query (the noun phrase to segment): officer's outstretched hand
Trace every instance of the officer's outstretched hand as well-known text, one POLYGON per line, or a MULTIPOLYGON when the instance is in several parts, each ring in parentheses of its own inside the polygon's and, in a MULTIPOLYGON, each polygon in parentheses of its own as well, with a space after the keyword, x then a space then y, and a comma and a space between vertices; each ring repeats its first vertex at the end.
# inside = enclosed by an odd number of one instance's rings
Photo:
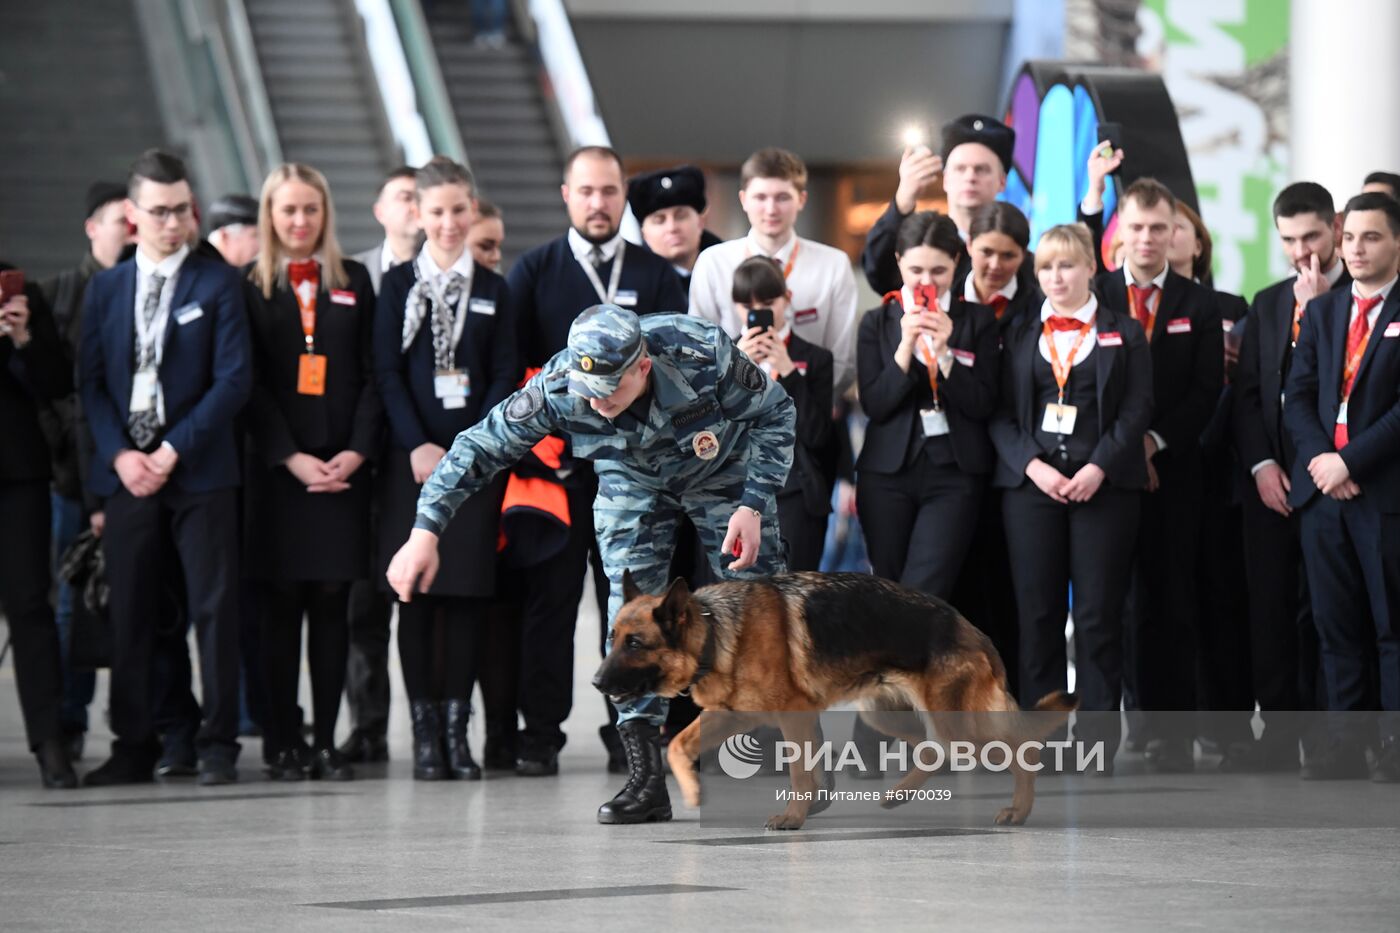
POLYGON ((750 508, 739 508, 729 520, 727 534, 722 546, 722 554, 732 554, 737 558, 727 566, 730 571, 741 571, 755 564, 759 553, 761 537, 761 517, 750 508))
POLYGON ((386 575, 391 587, 402 602, 410 602, 414 592, 426 593, 430 588, 439 569, 438 536, 429 531, 416 528, 411 531, 409 539, 398 551, 391 560, 386 575))

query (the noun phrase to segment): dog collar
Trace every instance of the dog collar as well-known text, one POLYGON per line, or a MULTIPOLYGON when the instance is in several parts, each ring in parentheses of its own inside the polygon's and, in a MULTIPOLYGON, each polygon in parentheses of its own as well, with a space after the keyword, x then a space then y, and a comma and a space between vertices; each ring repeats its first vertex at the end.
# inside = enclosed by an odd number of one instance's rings
MULTIPOLYGON (((688 696, 691 690, 699 681, 712 672, 716 653, 716 642, 713 624, 707 621, 705 639, 695 673, 686 688, 679 693, 683 696, 688 696)), ((713 618, 713 613, 706 611, 699 613, 708 620, 713 618)))

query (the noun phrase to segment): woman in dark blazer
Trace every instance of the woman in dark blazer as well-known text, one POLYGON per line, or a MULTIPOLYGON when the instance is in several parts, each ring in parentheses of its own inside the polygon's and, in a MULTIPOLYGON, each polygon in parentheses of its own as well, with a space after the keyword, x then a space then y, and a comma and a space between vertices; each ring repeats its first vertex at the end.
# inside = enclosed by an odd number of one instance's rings
POLYGON ((857 506, 875 574, 947 600, 962 566, 975 526, 982 492, 996 459, 985 425, 995 410, 999 370, 997 325, 991 308, 966 301, 950 287, 965 247, 951 219, 930 211, 911 214, 901 225, 896 242, 898 263, 905 287, 886 295, 884 304, 863 316, 858 337, 858 379, 861 404, 870 418, 857 467, 857 506))
POLYGON ((835 449, 832 443, 834 362, 832 353, 794 334, 791 327, 791 293, 786 286, 782 266, 769 257, 755 256, 745 260, 735 270, 730 296, 746 322, 756 315, 771 314, 771 322, 747 327, 737 345, 789 394, 795 403, 797 416, 793 463, 787 479, 777 498, 778 526, 788 549, 787 567, 791 571, 818 571, 824 545, 835 471, 835 449))
MULTIPOLYGON (((504 278, 475 262, 465 240, 475 213, 474 182, 467 168, 438 156, 417 171, 417 205, 426 241, 417 258, 386 273, 380 286, 374 343, 375 370, 389 425, 389 447, 382 472, 378 560, 380 585, 389 592, 384 570, 412 528, 419 490, 460 431, 472 426, 514 390, 521 376, 511 303, 504 278)), ((467 724, 487 599, 494 594, 498 524, 506 478, 504 474, 466 502, 438 543, 442 565, 429 592, 399 605, 398 647, 413 719, 416 780, 481 777, 467 744, 467 724)))
POLYGON ((1090 291, 1095 269, 1092 241, 1086 229, 1077 224, 1052 227, 1039 240, 1035 262, 1040 289, 1047 297, 1038 313, 1025 315, 1005 337, 1000 407, 990 430, 999 457, 993 484, 1003 489, 1003 511, 1020 620, 1020 701, 1026 707, 1067 684, 1064 625, 1072 584, 1076 671, 1080 710, 1105 712, 1091 722, 1081 717, 1076 736, 1082 741, 1105 741, 1108 772, 1121 735, 1118 720, 1122 674, 1122 612, 1131 573, 1141 494, 1147 483, 1147 464, 1142 439, 1152 414, 1152 362, 1142 329, 1125 310, 1106 306, 1090 291))
POLYGON ((361 468, 377 450, 382 428, 382 411, 372 375, 370 347, 375 298, 365 267, 342 258, 334 233, 334 208, 322 173, 302 164, 286 164, 273 171, 263 186, 259 222, 263 252, 249 268, 245 296, 252 338, 255 382, 245 421, 251 438, 244 500, 246 509, 245 572, 259 586, 262 626, 260 642, 269 720, 264 730, 270 774, 276 779, 297 780, 305 776, 347 780, 354 774, 333 746, 334 732, 344 684, 348 643, 347 609, 350 584, 369 573, 370 470, 361 468), (307 750, 300 737, 301 717, 297 702, 303 614, 308 620, 307 650, 313 698, 314 748, 307 750))

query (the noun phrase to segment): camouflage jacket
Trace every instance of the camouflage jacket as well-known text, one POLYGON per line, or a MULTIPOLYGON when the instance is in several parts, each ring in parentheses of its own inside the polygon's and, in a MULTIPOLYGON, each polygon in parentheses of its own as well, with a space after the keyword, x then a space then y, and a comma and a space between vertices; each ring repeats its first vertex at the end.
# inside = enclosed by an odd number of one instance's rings
POLYGON ((769 510, 791 467, 795 437, 795 407, 785 390, 748 359, 716 325, 686 315, 660 314, 642 317, 641 326, 652 365, 645 423, 625 412, 611 421, 594 412, 587 400, 567 392, 570 350, 558 352, 533 379, 461 434, 420 490, 415 526, 440 534, 462 502, 502 470, 509 468, 547 434, 568 434, 575 456, 594 461, 600 477, 611 472, 621 481, 682 494, 689 484, 707 479, 738 462, 748 465, 740 505, 769 510))

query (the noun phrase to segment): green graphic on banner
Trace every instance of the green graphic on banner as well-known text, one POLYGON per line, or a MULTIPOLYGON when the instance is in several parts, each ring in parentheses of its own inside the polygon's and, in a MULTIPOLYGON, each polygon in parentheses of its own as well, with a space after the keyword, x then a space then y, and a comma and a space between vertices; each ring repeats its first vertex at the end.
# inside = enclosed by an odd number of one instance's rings
POLYGON ((1271 213, 1272 198, 1288 181, 1286 57, 1289 37, 1290 0, 1144 0, 1138 19, 1143 31, 1138 50, 1146 62, 1159 69, 1176 106, 1200 200, 1201 212, 1213 236, 1215 286, 1247 296, 1289 272, 1276 244, 1271 213))

